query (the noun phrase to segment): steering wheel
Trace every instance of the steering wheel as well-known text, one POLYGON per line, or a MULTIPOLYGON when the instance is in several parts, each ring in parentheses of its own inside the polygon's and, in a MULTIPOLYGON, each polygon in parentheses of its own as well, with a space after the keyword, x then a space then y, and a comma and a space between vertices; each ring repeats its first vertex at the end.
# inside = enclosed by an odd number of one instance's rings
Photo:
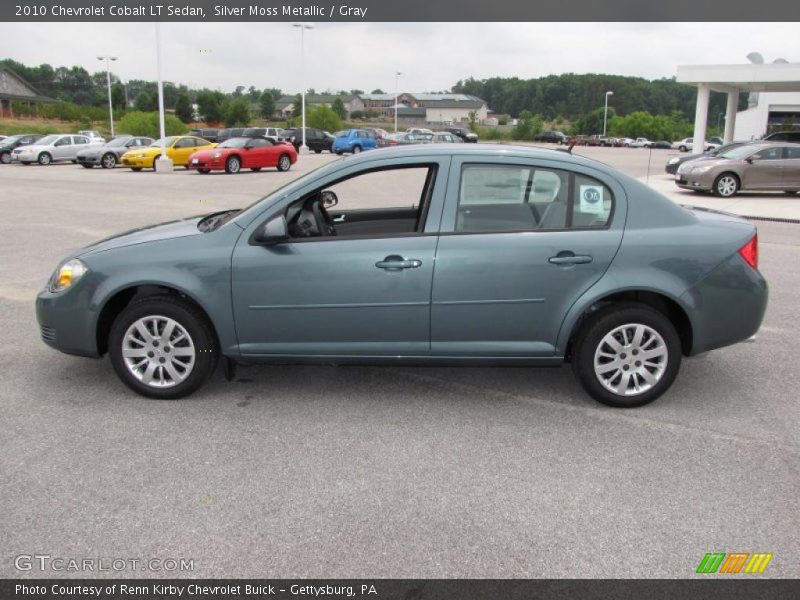
POLYGON ((336 236, 336 231, 333 222, 324 207, 319 196, 313 196, 304 201, 302 208, 292 222, 290 226, 290 234, 294 237, 303 237, 336 236))

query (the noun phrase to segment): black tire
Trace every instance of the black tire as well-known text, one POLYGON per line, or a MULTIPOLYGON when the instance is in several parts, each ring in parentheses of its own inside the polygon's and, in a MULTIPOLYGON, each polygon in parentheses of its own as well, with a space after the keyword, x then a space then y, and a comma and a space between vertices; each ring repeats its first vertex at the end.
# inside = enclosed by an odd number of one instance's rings
POLYGON ((210 169, 202 168, 197 169, 197 171, 201 174, 208 174, 210 171, 210 169))
POLYGON ((118 315, 111 328, 108 343, 109 353, 112 364, 119 378, 131 389, 139 394, 150 398, 168 400, 186 397, 198 389, 213 373, 217 365, 219 350, 213 328, 203 313, 194 306, 178 297, 169 295, 159 295, 135 300, 118 315), (138 320, 151 315, 162 316, 176 321, 187 333, 194 345, 194 364, 186 379, 169 387, 155 387, 144 383, 134 376, 126 364, 123 355, 123 347, 124 337, 129 327, 138 320))
POLYGON ((142 171, 143 168, 141 167, 131 167, 131 170, 135 172, 139 172, 142 171))
POLYGON ((321 154, 322 150, 320 149, 316 149, 313 151, 317 154, 321 154))
MULTIPOLYGON (((680 338, 671 321, 662 313, 646 305, 635 303, 615 303, 597 311, 588 318, 573 341, 572 352, 572 366, 575 375, 587 393, 602 404, 619 408, 632 408, 651 403, 669 389, 678 373, 682 356, 680 338), (662 338, 666 352, 666 364, 660 377, 648 390, 632 395, 623 395, 612 392, 600 382, 599 377, 595 372, 595 355, 604 337, 615 329, 628 324, 640 324, 652 329, 662 338)), ((631 361, 636 360, 633 355, 620 354, 620 358, 625 358, 631 361)), ((625 369, 627 373, 632 366, 625 369)))
POLYGON ((52 163, 52 155, 51 155, 47 152, 41 152, 37 160, 39 164, 44 166, 49 165, 52 163))
POLYGON ((251 171, 256 172, 262 171, 260 170, 263 168, 259 167, 255 167, 251 168, 251 171))
POLYGON ((94 165, 85 163, 81 163, 81 167, 82 166, 87 169, 92 169, 94 165))
POLYGON ((116 167, 117 163, 117 158, 115 154, 110 152, 103 155, 101 159, 101 164, 102 168, 107 169, 112 169, 116 167))
POLYGON ((796 190, 784 190, 784 193, 788 195, 794 195, 798 194, 798 191, 796 190))
POLYGON ((74 164, 77 164, 78 161, 76 160, 72 160, 70 161, 74 164))
POLYGON ((734 173, 726 172, 719 175, 714 181, 712 189, 713 194, 720 197, 732 197, 736 195, 740 188, 740 180, 734 173))
POLYGON ((12 156, 10 152, 3 152, 0 156, 0 163, 5 164, 10 164, 12 161, 12 156))
POLYGON ((154 156, 152 168, 154 172, 156 169, 156 163, 161 157, 161 155, 154 156))
POLYGON ((335 153, 340 156, 343 154, 343 151, 339 150, 336 150, 335 153))
POLYGON ((227 159, 225 166, 226 173, 231 174, 237 174, 241 169, 241 160, 236 156, 232 156, 227 159))
POLYGON ((287 154, 283 154, 278 158, 277 169, 279 171, 288 171, 291 167, 291 157, 287 154))
POLYGON ((362 150, 360 146, 359 145, 355 145, 352 150, 353 155, 354 154, 357 154, 361 152, 362 150))
POLYGON ((685 145, 681 145, 679 148, 679 151, 682 152, 687 152, 688 150, 688 149, 685 145))

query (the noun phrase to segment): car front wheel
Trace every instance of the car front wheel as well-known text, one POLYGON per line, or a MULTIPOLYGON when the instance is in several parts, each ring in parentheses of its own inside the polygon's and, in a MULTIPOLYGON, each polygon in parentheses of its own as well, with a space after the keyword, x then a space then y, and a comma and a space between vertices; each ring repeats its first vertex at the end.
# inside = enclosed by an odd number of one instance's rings
POLYGON ((679 336, 669 319, 660 312, 645 305, 628 303, 611 305, 594 313, 584 325, 574 343, 572 359, 574 373, 587 393, 600 402, 612 407, 629 408, 641 406, 653 401, 670 388, 678 372, 681 361, 681 345, 679 336))
POLYGON ((218 348, 212 327, 201 311, 185 301, 172 296, 164 295, 144 298, 133 302, 117 317, 112 326, 109 338, 109 352, 112 364, 118 376, 131 389, 144 396, 159 399, 178 399, 189 395, 201 386, 214 371, 218 357, 218 348))
POLYGON ((241 161, 236 157, 231 157, 227 160, 225 169, 228 174, 235 174, 239 172, 241 167, 241 161))
POLYGON ((52 160, 52 156, 47 152, 43 152, 39 155, 38 159, 38 163, 41 165, 46 165, 44 166, 51 164, 52 160))
POLYGON ((288 171, 291 167, 291 159, 288 154, 282 154, 278 161, 277 168, 280 171, 288 171))
POLYGON ((0 156, 0 162, 3 164, 10 164, 12 161, 12 157, 10 152, 3 152, 0 156))
POLYGON ((106 153, 102 158, 101 164, 102 168, 108 169, 112 169, 116 167, 117 161, 116 156, 112 153, 106 153))
POLYGON ((713 187, 713 190, 715 194, 721 197, 730 197, 735 195, 739 189, 739 181, 737 177, 731 173, 724 173, 715 180, 713 187))

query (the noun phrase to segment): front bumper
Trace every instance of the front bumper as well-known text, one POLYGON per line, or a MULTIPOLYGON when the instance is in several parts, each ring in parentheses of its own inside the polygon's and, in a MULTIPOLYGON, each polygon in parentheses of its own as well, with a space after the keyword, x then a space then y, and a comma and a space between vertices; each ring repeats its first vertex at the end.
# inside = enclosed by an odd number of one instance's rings
POLYGON ((686 189, 704 191, 710 191, 713 186, 713 177, 709 177, 704 174, 696 175, 689 173, 681 174, 676 172, 675 177, 675 183, 679 188, 686 189))
POLYGON ((44 288, 38 295, 36 301, 36 315, 42 340, 48 345, 55 349, 68 354, 95 358, 99 357, 95 332, 95 313, 86 307, 84 295, 78 289, 60 293, 53 293, 44 288))
POLYGON ((123 166, 134 168, 153 168, 154 159, 145 157, 145 158, 123 157, 121 161, 123 166))
POLYGON ((219 159, 206 160, 200 159, 193 159, 187 163, 186 168, 197 170, 201 169, 216 170, 225 170, 225 163, 219 159))
POLYGON ((101 157, 98 155, 77 155, 76 159, 78 163, 82 164, 101 165, 101 157))

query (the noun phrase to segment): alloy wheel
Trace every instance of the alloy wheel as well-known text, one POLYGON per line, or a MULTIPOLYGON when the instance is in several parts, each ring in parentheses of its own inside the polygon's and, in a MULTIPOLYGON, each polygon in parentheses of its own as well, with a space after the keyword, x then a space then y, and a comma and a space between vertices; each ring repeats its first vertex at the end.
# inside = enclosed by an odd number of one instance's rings
POLYGON ((128 327, 122 341, 122 356, 125 364, 131 374, 144 384, 156 388, 166 388, 181 384, 190 374, 195 365, 196 351, 193 341, 187 330, 174 319, 159 315, 150 315, 138 319, 128 327))
POLYGON ((12 161, 12 157, 10 152, 5 152, 0 155, 0 162, 2 162, 2 164, 10 164, 12 161))
POLYGON ((232 174, 238 173, 240 169, 240 163, 239 159, 235 157, 231 157, 228 161, 228 172, 232 174))
POLYGON ((289 169, 291 165, 291 162, 289 157, 285 155, 280 158, 280 170, 285 171, 289 169))
POLYGON ((116 158, 112 153, 108 153, 103 156, 102 163, 104 168, 114 168, 116 165, 116 158))
POLYGON ((732 196, 737 190, 738 184, 735 178, 731 175, 727 175, 720 178, 717 183, 717 191, 719 195, 725 197, 732 196))
POLYGON ((594 356, 594 372, 601 385, 614 394, 621 396, 635 396, 648 391, 658 383, 665 373, 668 361, 668 351, 664 338, 654 329, 641 323, 632 323, 617 327, 603 337, 597 347, 594 356))

